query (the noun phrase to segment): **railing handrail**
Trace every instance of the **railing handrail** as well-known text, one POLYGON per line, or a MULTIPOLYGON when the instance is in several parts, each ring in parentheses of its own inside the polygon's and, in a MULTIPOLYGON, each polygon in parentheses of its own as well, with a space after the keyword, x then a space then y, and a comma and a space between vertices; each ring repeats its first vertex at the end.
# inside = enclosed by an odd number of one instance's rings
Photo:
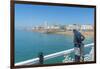
MULTIPOLYGON (((59 52, 51 54, 44 56, 44 60, 46 60, 60 56, 65 55, 66 53, 66 55, 73 52, 74 50, 74 48, 73 48, 59 52)), ((38 63, 39 62, 39 58, 34 58, 32 59, 31 59, 24 61, 19 62, 14 65, 16 66, 21 65, 25 65, 28 64, 26 65, 38 63)), ((89 43, 91 44, 86 44, 85 47, 89 47, 94 45, 94 43, 89 43)))

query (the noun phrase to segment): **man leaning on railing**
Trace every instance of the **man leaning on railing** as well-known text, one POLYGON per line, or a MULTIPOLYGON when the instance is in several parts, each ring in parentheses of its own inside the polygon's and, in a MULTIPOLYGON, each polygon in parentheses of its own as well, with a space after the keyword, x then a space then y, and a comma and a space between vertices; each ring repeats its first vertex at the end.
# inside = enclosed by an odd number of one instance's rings
POLYGON ((85 38, 80 32, 75 29, 73 30, 74 36, 74 45, 75 57, 75 62, 83 62, 84 60, 84 56, 83 53, 84 55, 83 49, 84 51, 84 46, 83 42, 85 38))

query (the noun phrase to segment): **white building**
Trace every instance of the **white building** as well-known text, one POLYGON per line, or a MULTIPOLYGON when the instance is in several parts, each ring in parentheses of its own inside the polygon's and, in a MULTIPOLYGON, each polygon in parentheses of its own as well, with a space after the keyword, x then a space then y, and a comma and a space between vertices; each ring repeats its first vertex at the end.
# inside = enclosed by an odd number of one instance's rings
POLYGON ((72 31, 74 29, 79 30, 90 31, 94 30, 94 29, 93 25, 83 25, 73 24, 71 25, 66 25, 66 30, 72 31))
POLYGON ((60 26, 56 25, 53 25, 49 27, 52 29, 60 29, 60 26))
POLYGON ((81 25, 80 27, 80 25, 72 24, 73 25, 68 25, 66 26, 66 30, 71 30, 72 31, 74 29, 80 30, 81 25))
POLYGON ((94 29, 93 25, 81 25, 81 30, 88 30, 89 31, 94 30, 94 29))

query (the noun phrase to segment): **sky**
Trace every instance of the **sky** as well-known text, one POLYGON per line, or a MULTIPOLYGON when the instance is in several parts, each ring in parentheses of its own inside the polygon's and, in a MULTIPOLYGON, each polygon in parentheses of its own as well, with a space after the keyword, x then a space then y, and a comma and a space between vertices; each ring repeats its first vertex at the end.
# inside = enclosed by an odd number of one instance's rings
POLYGON ((24 27, 30 27, 39 25, 43 25, 45 23, 43 22, 47 22, 49 25, 57 24, 61 25, 74 24, 94 24, 94 8, 84 8, 76 7, 60 6, 52 6, 42 5, 38 5, 22 4, 15 4, 15 28, 24 27))

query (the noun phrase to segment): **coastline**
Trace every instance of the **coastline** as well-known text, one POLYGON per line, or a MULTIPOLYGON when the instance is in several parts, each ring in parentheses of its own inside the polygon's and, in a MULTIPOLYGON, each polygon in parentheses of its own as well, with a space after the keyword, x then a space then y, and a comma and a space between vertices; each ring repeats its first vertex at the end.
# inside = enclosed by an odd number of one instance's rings
MULTIPOLYGON (((50 30, 46 32, 45 30, 26 30, 29 31, 36 32, 48 34, 56 34, 63 35, 67 35, 65 36, 69 35, 73 36, 73 31, 52 31, 50 30)), ((78 32, 82 32, 80 33, 86 37, 92 37, 90 36, 94 37, 94 31, 80 31, 78 32)))
MULTIPOLYGON (((80 31, 85 37, 92 36, 94 36, 94 31, 87 31, 83 32, 85 31, 80 31)), ((55 34, 68 35, 73 35, 73 31, 67 31, 65 32, 54 32, 51 34, 55 34)))

